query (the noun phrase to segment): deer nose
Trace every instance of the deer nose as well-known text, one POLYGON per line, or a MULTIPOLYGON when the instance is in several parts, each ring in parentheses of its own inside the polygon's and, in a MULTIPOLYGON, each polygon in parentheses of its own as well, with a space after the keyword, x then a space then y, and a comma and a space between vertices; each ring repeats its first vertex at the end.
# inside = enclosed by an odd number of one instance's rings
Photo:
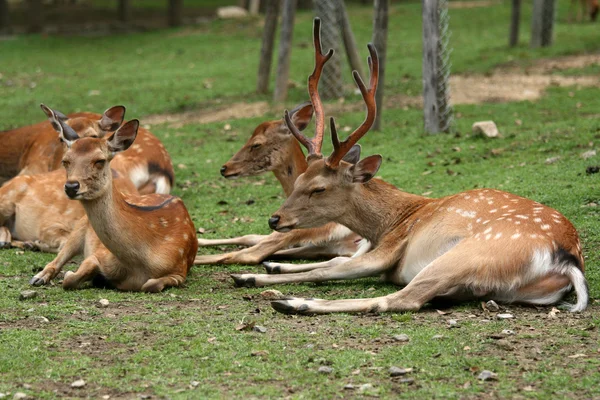
POLYGON ((277 225, 280 220, 280 216, 274 215, 268 221, 269 227, 274 230, 277 228, 277 225))
POLYGON ((77 195, 79 188, 80 190, 80 186, 79 182, 75 181, 76 182, 66 182, 65 187, 64 185, 65 193, 66 193, 68 197, 73 198, 77 195))
POLYGON ((223 165, 220 170, 221 175, 224 176, 225 176, 225 173, 227 169, 227 166, 225 165, 223 165))

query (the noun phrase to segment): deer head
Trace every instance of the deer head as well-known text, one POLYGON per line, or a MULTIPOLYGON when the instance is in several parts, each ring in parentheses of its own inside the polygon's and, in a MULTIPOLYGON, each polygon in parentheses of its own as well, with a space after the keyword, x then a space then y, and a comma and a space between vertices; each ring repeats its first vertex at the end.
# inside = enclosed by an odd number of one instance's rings
POLYGON ((339 141, 334 119, 330 120, 332 140, 334 149, 331 155, 324 159, 321 149, 324 132, 324 121, 323 108, 318 92, 318 82, 324 65, 334 53, 332 49, 325 55, 321 53, 320 30, 320 21, 317 17, 314 22, 313 35, 316 58, 315 68, 308 80, 309 95, 314 108, 316 129, 314 139, 307 139, 292 123, 290 115, 286 110, 284 118, 290 130, 308 150, 308 169, 297 179, 292 193, 281 207, 269 220, 269 226, 273 229, 283 232, 293 229, 315 227, 331 221, 338 221, 347 210, 345 206, 352 203, 354 196, 360 195, 360 187, 367 182, 377 173, 383 159, 379 154, 360 160, 345 161, 353 153, 359 153, 358 140, 368 132, 374 122, 376 114, 375 96, 378 80, 378 63, 377 52, 372 44, 368 45, 370 55, 368 62, 371 76, 368 89, 357 72, 353 70, 353 77, 360 90, 367 107, 367 114, 363 123, 343 142, 339 141))
MULTIPOLYGON (((261 123, 254 131, 252 135, 240 150, 226 163, 222 166, 221 171, 222 176, 229 179, 244 176, 252 176, 282 168, 290 155, 290 148, 296 140, 284 120, 275 120, 261 123)), ((312 120, 313 108, 309 101, 298 106, 289 113, 292 124, 300 130, 304 130, 312 120)))
POLYGON ((112 173, 109 165, 110 161, 117 153, 127 150, 134 142, 139 126, 139 120, 132 120, 127 122, 108 138, 86 137, 80 138, 75 130, 64 121, 58 118, 51 109, 53 125, 62 141, 67 145, 68 149, 63 157, 62 163, 67 173, 67 181, 65 185, 65 192, 71 199, 84 200, 93 200, 103 195, 112 186, 112 173))
POLYGON ((126 109, 124 106, 114 106, 108 109, 104 112, 99 120, 95 120, 83 117, 75 118, 69 118, 59 111, 51 109, 43 104, 40 105, 55 130, 59 131, 59 120, 72 128, 76 132, 79 137, 95 137, 100 138, 111 132, 115 132, 123 122, 126 109))

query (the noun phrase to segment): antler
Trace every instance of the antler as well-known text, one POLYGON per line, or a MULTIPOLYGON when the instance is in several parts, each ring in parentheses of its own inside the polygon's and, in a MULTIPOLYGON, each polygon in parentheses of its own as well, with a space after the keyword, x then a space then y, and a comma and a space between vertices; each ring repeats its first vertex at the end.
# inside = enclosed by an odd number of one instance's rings
POLYGON ((284 116, 285 121, 288 127, 293 134, 308 150, 309 155, 321 155, 321 150, 325 126, 324 119, 323 106, 318 91, 318 84, 324 65, 334 55, 334 50, 330 49, 327 54, 323 54, 321 49, 320 26, 321 22, 319 18, 315 18, 313 26, 313 36, 315 51, 315 67, 312 74, 308 77, 308 88, 311 101, 314 110, 316 127, 315 131, 315 135, 313 139, 309 139, 299 131, 299 129, 292 123, 291 118, 287 110, 285 111, 284 116))
POLYGON ((344 141, 340 143, 335 126, 335 122, 332 117, 330 121, 332 140, 334 151, 326 160, 326 165, 330 167, 336 167, 348 151, 367 133, 374 123, 376 115, 376 103, 375 96, 378 84, 379 66, 377 51, 372 43, 367 45, 370 54, 368 61, 370 76, 369 88, 367 89, 362 79, 357 71, 353 71, 353 76, 355 81, 361 92, 364 101, 367 107, 367 114, 365 119, 361 125, 344 141))

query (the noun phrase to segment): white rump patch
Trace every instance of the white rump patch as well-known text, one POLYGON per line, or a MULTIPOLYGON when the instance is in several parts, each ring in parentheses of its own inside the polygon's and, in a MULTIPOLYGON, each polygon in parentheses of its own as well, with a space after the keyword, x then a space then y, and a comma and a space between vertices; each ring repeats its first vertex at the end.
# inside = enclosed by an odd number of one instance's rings
POLYGON ((155 178, 156 193, 161 194, 169 194, 171 189, 171 187, 167 178, 163 176, 160 176, 155 178))

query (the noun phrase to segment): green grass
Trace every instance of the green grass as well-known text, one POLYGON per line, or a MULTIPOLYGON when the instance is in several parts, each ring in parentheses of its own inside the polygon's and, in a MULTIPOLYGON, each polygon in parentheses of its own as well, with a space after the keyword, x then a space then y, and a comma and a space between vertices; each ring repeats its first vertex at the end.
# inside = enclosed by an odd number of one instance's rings
MULTIPOLYGON (((432 308, 416 313, 361 316, 340 314, 315 317, 290 317, 275 313, 259 294, 263 289, 235 289, 227 275, 232 272, 261 270, 260 266, 220 266, 194 267, 184 288, 153 295, 92 289, 65 292, 57 284, 39 289, 37 298, 19 302, 18 297, 32 275, 54 256, 6 249, 0 255, 0 393, 23 391, 36 398, 93 397, 133 398, 143 394, 159 398, 335 398, 375 396, 409 398, 599 398, 600 362, 598 345, 600 282, 598 246, 600 242, 599 208, 586 206, 592 202, 600 204, 599 174, 586 175, 586 166, 600 165, 600 155, 584 161, 579 154, 599 146, 598 88, 552 88, 537 102, 459 106, 455 135, 423 136, 421 110, 385 109, 385 130, 370 133, 361 141, 364 154, 382 153, 385 159, 378 175, 406 191, 441 196, 477 187, 495 187, 531 198, 558 209, 574 223, 582 237, 591 297, 590 309, 581 315, 558 314, 556 319, 548 318, 549 308, 507 307, 516 319, 498 322, 475 302, 454 307, 450 315, 440 315, 432 308), (470 135, 472 122, 493 118, 503 137, 488 141, 470 135), (405 384, 387 373, 390 366, 413 368, 405 384), (266 334, 234 329, 244 321, 267 327, 266 334), (484 369, 498 373, 498 381, 480 382, 475 378, 484 369), (493 337, 506 328, 516 332, 502 343, 493 337), (403 332, 411 341, 401 345, 390 337, 403 332), (374 386, 364 391, 343 389, 346 384, 374 386), (330 365, 335 371, 328 376, 316 372, 321 365, 330 365), (70 389, 70 383, 81 378, 87 382, 83 389, 70 389), (108 309, 95 306, 100 297, 111 301, 108 309), (449 329, 447 319, 456 319, 460 327, 449 329), (545 164, 546 158, 561 156, 556 164, 545 164)), ((263 99, 252 94, 260 28, 254 23, 213 23, 185 37, 180 30, 91 39, 23 37, 0 43, 3 56, 0 95, 4 128, 42 119, 36 104, 42 101, 68 112, 77 109, 102 110, 115 103, 126 104, 129 118, 220 103, 263 99), (204 79, 214 79, 211 90, 201 88, 204 79), (88 96, 89 90, 101 90, 101 96, 88 96), (36 88, 27 86, 33 78, 36 88)), ((224 131, 225 122, 177 127, 156 124, 151 130, 162 139, 178 167, 175 193, 183 198, 197 227, 206 228, 205 237, 227 237, 250 233, 270 233, 265 220, 284 200, 280 188, 272 175, 227 182, 219 176, 219 168, 241 145, 264 117, 228 121, 233 129, 224 131)), ((455 71, 483 73, 511 59, 526 62, 540 57, 599 49, 589 34, 595 25, 563 25, 563 14, 559 14, 556 45, 547 51, 505 50, 507 6, 495 6, 488 9, 452 10, 455 71)), ((394 5, 387 85, 387 92, 418 90, 420 74, 418 3, 394 5), (400 80, 404 73, 411 73, 406 84, 400 80)), ((375 297, 398 289, 373 278, 346 282, 276 286, 283 294, 322 298, 375 297)), ((310 14, 299 14, 291 78, 302 83, 311 68, 309 50, 298 46, 309 41, 310 14)), ((359 44, 368 38, 370 10, 353 6, 351 12, 359 44)), ((362 112, 336 116, 341 125, 356 126, 363 118, 362 112)), ((304 97, 304 89, 292 90, 290 105, 304 97)), ((220 249, 200 249, 203 255, 220 249)))

